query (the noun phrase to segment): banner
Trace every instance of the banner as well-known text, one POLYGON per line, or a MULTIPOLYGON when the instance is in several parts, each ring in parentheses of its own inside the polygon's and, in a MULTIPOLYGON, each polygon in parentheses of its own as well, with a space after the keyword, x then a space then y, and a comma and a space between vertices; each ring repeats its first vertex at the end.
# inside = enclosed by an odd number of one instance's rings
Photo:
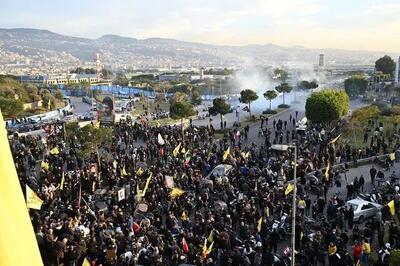
POLYGON ((27 184, 26 186, 26 203, 28 208, 33 209, 40 210, 43 202, 36 194, 27 184))
POLYGON ((114 123, 114 108, 115 104, 114 102, 114 98, 112 94, 104 94, 99 97, 103 96, 103 100, 102 101, 97 103, 97 105, 98 121, 102 124, 107 124, 109 125, 114 123))
POLYGON ((118 190, 118 201, 124 200, 125 198, 125 188, 121 188, 123 189, 118 190))

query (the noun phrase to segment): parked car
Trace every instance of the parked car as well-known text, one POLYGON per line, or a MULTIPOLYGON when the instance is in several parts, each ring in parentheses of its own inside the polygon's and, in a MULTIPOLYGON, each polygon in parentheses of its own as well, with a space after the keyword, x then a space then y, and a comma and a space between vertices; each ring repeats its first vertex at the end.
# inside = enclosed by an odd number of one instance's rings
POLYGON ((346 206, 352 206, 352 207, 354 211, 354 216, 353 221, 357 221, 357 222, 361 223, 366 219, 374 216, 379 212, 380 212, 383 207, 382 205, 376 203, 370 202, 357 198, 358 199, 353 199, 346 202, 346 206))

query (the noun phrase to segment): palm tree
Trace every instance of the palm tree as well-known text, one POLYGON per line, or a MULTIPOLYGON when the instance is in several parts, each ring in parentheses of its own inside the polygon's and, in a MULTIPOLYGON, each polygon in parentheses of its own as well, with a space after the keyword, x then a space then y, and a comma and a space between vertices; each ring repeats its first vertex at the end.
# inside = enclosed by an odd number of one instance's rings
POLYGON ((278 95, 276 91, 274 90, 267 90, 263 95, 268 101, 269 99, 270 104, 269 102, 269 110, 271 110, 272 100, 275 99, 278 95))

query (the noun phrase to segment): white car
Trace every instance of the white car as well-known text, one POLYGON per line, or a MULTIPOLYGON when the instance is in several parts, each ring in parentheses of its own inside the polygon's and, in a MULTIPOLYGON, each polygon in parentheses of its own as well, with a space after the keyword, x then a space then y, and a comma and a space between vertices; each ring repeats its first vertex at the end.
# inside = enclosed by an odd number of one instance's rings
POLYGON ((361 223, 366 219, 375 216, 383 207, 382 205, 375 203, 356 198, 357 199, 353 199, 346 202, 346 206, 352 206, 352 207, 354 211, 354 216, 353 221, 357 221, 361 223))

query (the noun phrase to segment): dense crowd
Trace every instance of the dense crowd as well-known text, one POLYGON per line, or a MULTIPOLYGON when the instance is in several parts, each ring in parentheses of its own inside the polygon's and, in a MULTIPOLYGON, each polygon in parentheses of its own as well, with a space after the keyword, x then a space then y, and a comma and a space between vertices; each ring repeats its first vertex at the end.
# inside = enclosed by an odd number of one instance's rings
MULTIPOLYGON (((151 127, 144 123, 120 123, 113 126, 112 146, 102 145, 86 159, 79 154, 80 140, 71 136, 66 140, 62 124, 56 124, 48 136, 13 137, 10 143, 22 187, 26 184, 44 201, 40 210, 29 210, 43 260, 45 265, 81 265, 85 258, 92 265, 288 265, 290 261, 290 248, 292 199, 291 181, 294 173, 294 151, 274 149, 274 144, 295 143, 298 151, 297 166, 297 208, 295 244, 296 248, 296 264, 301 265, 356 265, 358 261, 368 266, 368 258, 373 250, 378 251, 378 265, 387 265, 391 250, 400 246, 400 230, 385 203, 394 198, 397 210, 398 198, 394 186, 388 184, 382 197, 382 215, 369 220, 363 225, 353 224, 354 210, 350 207, 343 207, 346 199, 328 191, 336 191, 346 182, 348 199, 355 198, 363 189, 368 177, 360 177, 349 183, 345 177, 346 168, 334 168, 340 162, 353 163, 359 159, 394 151, 399 143, 386 144, 380 131, 371 139, 370 146, 363 150, 352 150, 348 144, 339 144, 340 125, 328 129, 319 125, 303 130, 296 130, 297 112, 286 121, 262 119, 258 144, 248 138, 250 127, 233 129, 221 139, 216 139, 213 129, 190 126, 183 131, 181 127, 151 127), (390 223, 389 231, 385 230, 390 223)), ((384 170, 373 168, 371 179, 384 170)))

